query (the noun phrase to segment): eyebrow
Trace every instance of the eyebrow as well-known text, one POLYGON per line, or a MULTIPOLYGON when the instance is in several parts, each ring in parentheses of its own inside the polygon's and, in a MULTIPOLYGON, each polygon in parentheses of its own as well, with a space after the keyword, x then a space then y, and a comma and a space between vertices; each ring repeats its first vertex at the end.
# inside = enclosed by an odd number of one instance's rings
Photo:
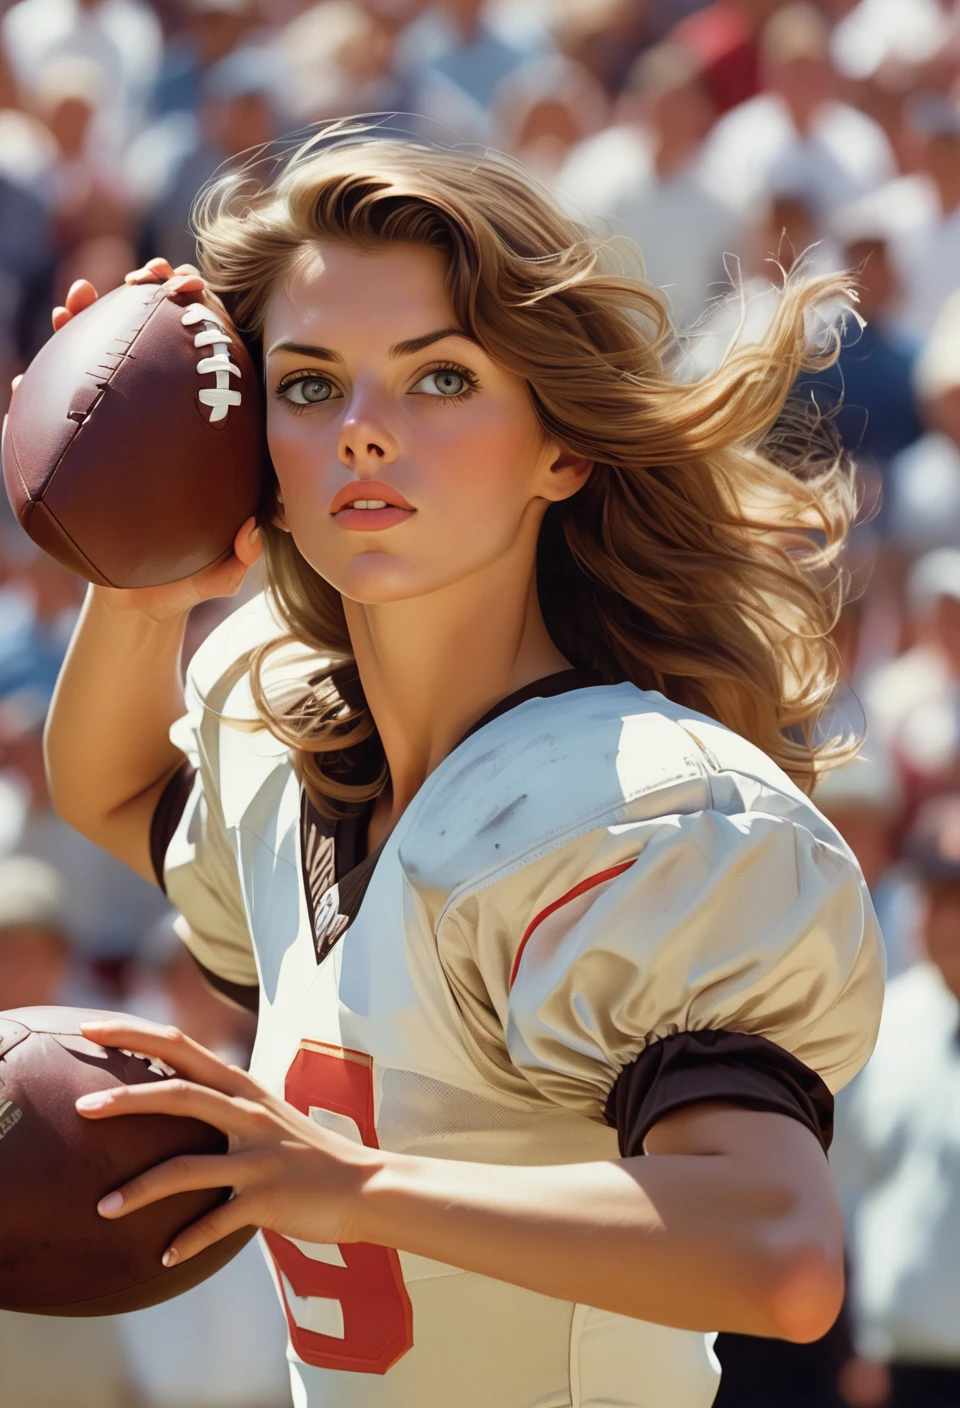
MULTIPOLYGON (((399 342, 390 348, 389 355, 393 360, 412 355, 441 340, 454 336, 476 343, 476 339, 459 327, 451 326, 399 342)), ((282 341, 273 345, 268 352, 268 357, 279 352, 297 353, 317 360, 335 363, 343 363, 343 358, 334 350, 311 344, 288 341, 282 341)))

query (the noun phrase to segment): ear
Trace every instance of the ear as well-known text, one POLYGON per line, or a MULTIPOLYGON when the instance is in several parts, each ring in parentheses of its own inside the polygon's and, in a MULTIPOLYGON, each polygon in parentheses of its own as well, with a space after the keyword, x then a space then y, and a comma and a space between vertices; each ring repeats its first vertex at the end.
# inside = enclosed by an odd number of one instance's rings
POLYGON ((548 476, 542 490, 542 496, 553 502, 558 502, 571 497, 583 487, 594 469, 594 461, 555 444, 553 456, 548 461, 548 476))

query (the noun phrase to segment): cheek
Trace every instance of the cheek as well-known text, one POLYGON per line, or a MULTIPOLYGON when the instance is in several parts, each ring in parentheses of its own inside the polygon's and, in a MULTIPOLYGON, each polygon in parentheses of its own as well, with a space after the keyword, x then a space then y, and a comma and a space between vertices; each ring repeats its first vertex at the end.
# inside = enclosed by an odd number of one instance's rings
POLYGON ((422 465, 429 475, 428 495, 437 512, 449 521, 465 520, 473 525, 473 532, 514 524, 531 497, 533 470, 540 447, 535 425, 508 410, 498 414, 477 412, 476 416, 458 414, 459 408, 430 407, 429 418, 440 425, 427 424, 422 465))
POLYGON ((308 414, 298 418, 289 414, 268 416, 267 433, 268 447, 287 513, 300 508, 315 512, 321 503, 326 503, 332 495, 339 480, 334 483, 332 475, 337 472, 337 430, 318 424, 319 417, 308 414))

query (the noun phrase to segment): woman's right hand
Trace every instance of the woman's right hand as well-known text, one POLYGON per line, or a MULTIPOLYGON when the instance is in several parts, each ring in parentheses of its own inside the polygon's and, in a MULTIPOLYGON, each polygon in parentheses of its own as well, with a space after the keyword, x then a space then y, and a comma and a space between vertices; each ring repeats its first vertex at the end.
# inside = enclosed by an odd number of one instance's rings
MULTIPOLYGON (((104 604, 115 610, 136 610, 157 621, 171 619, 185 614, 194 606, 210 598, 236 596, 248 570, 261 554, 260 531, 255 518, 251 516, 237 530, 231 556, 179 581, 148 588, 124 589, 95 586, 94 591, 104 604)), ((167 260, 157 256, 142 267, 127 274, 124 282, 129 284, 158 283, 170 292, 203 292, 207 285, 195 266, 184 264, 174 269, 167 260)), ((58 331, 98 298, 97 291, 89 281, 80 279, 71 286, 64 305, 56 307, 52 314, 54 332, 58 331)), ((16 377, 13 383, 14 392, 21 378, 16 377)))

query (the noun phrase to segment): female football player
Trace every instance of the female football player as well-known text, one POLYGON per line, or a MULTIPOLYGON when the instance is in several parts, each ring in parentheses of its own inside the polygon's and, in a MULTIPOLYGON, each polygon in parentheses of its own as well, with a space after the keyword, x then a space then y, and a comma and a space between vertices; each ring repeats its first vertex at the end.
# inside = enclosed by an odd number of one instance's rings
MULTIPOLYGON (((273 474, 267 510, 237 532, 233 559, 177 584, 133 592, 91 588, 60 681, 46 736, 52 794, 62 817, 164 888, 183 916, 183 939, 215 985, 260 1009, 251 1075, 226 1065, 179 1032, 126 1021, 86 1027, 88 1036, 169 1061, 180 1077, 82 1100, 91 1119, 144 1111, 195 1115, 227 1132, 230 1152, 163 1164, 102 1200, 104 1217, 121 1217, 181 1189, 229 1187, 234 1195, 167 1249, 168 1266, 242 1226, 261 1228, 289 1328, 295 1403, 313 1408, 707 1408, 717 1385, 711 1333, 721 1329, 807 1342, 828 1329, 842 1301, 842 1231, 827 1161, 833 1095, 867 1060, 878 1022, 883 968, 871 905, 852 853, 807 798, 818 771, 851 755, 849 741, 815 742, 814 726, 836 676, 827 636, 838 607, 837 558, 854 504, 848 469, 774 427, 810 347, 815 308, 850 291, 840 277, 788 281, 766 338, 735 350, 709 380, 685 385, 671 373, 675 344, 663 295, 566 217, 507 160, 349 136, 303 149, 266 190, 226 180, 198 208, 202 275, 155 260, 136 275, 182 292, 216 290, 261 353, 273 474), (186 614, 198 600, 233 593, 262 550, 265 590, 208 637, 181 684, 179 658, 186 614)), ((58 326, 96 295, 81 282, 55 317, 58 326)))

